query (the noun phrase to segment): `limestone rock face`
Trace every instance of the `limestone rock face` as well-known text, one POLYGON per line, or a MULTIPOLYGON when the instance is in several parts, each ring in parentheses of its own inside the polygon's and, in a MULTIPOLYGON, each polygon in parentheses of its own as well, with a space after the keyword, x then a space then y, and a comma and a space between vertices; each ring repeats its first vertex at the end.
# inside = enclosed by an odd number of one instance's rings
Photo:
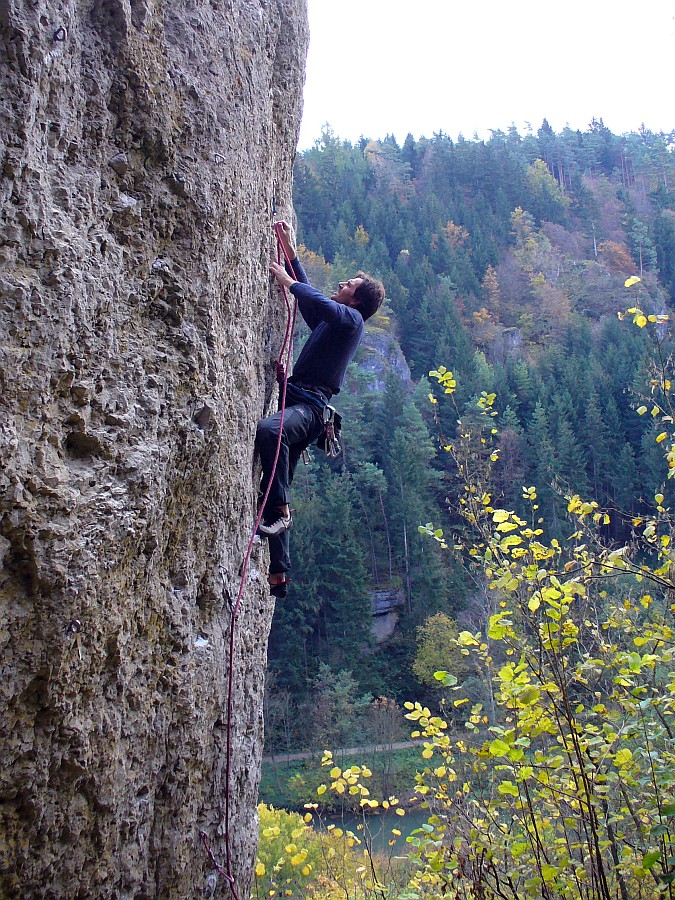
MULTIPOLYGON (((231 893, 199 841, 202 830, 218 862, 224 863, 225 755, 230 619, 255 508, 253 448, 256 421, 272 401, 274 360, 286 315, 267 277, 273 209, 288 214, 292 158, 297 137, 307 37, 305 0, 3 0, 0 11, 0 896, 41 898, 188 898, 231 893)), ((233 869, 240 898, 248 897, 256 834, 255 802, 262 746, 262 690, 271 604, 264 586, 265 551, 256 547, 235 634, 230 829, 233 869)))

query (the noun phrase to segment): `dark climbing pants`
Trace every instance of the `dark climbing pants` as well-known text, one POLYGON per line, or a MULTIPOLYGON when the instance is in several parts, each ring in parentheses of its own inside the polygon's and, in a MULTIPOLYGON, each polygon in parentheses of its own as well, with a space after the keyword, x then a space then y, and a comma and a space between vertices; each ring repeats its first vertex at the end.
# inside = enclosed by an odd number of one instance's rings
MULTIPOLYGON (((277 466, 271 481, 270 490, 264 512, 265 521, 275 520, 277 509, 290 502, 290 488, 296 467, 302 453, 320 435, 324 428, 322 418, 317 408, 309 403, 297 403, 286 407, 284 416, 281 441, 277 466)), ((256 445, 261 459, 262 473, 261 492, 264 497, 274 464, 281 418, 281 411, 258 422, 256 445)), ((289 532, 287 531, 277 536, 269 538, 270 562, 270 573, 286 572, 290 569, 289 532)))

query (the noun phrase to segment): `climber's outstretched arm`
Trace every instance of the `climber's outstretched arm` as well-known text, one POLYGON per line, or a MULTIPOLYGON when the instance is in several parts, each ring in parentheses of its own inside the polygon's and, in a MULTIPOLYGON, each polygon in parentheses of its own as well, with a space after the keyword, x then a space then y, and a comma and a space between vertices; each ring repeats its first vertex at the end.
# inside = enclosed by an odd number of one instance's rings
POLYGON ((285 221, 283 220, 276 223, 278 236, 287 255, 290 260, 294 260, 297 255, 292 227, 285 221))
POLYGON ((283 220, 276 223, 278 227, 276 230, 285 252, 287 259, 285 267, 288 274, 297 281, 303 283, 309 283, 307 276, 297 256, 297 251, 293 231, 290 225, 283 220))

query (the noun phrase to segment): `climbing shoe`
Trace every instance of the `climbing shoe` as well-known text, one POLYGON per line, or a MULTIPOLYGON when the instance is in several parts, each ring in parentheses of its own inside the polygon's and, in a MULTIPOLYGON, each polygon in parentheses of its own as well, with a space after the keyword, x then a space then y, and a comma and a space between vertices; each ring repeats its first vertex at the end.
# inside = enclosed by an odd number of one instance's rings
POLYGON ((276 536, 290 529, 292 524, 292 514, 289 512, 288 516, 281 515, 274 521, 268 524, 260 524, 258 528, 258 534, 267 537, 276 536))
POLYGON ((284 578, 283 580, 275 584, 269 584, 270 594, 278 599, 284 599, 287 595, 287 586, 291 583, 291 579, 284 578))

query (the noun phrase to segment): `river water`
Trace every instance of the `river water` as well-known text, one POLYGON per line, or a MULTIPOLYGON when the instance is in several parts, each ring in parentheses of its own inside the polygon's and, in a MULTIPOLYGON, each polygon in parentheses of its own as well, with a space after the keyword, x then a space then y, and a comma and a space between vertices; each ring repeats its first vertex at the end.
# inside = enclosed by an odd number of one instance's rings
MULTIPOLYGON (((392 810, 384 811, 379 814, 366 816, 365 821, 371 839, 374 852, 392 853, 401 856, 406 855, 409 849, 406 839, 412 832, 426 823, 430 811, 417 808, 413 808, 403 816, 399 816, 392 810), (392 835, 392 828, 401 831, 401 836, 392 835), (388 843, 392 839, 396 840, 392 848, 388 843)), ((345 814, 341 816, 334 816, 314 813, 313 828, 327 830, 329 825, 352 831, 363 840, 363 831, 358 831, 358 825, 363 824, 363 818, 357 815, 345 814)))

